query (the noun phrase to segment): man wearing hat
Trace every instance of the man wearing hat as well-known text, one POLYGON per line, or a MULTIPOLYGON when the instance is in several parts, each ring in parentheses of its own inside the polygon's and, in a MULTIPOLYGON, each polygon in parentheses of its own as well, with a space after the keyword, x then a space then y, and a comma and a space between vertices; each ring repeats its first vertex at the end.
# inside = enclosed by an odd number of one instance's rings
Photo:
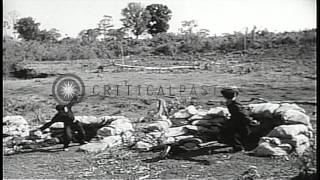
POLYGON ((249 139, 247 139, 249 135, 251 132, 249 127, 252 126, 256 126, 260 124, 257 121, 252 119, 249 115, 249 114, 245 108, 237 99, 239 92, 236 88, 225 88, 221 90, 221 93, 226 100, 227 107, 231 115, 231 117, 228 121, 223 128, 221 133, 222 137, 222 140, 226 142, 225 143, 233 146, 233 150, 236 152, 237 151, 243 151, 244 149, 244 142, 249 139))
POLYGON ((53 117, 51 121, 45 124, 41 127, 40 126, 39 130, 42 131, 46 129, 56 122, 63 122, 64 124, 64 145, 63 147, 65 151, 68 151, 68 147, 70 142, 72 139, 72 135, 74 131, 77 131, 79 135, 80 143, 81 144, 85 144, 85 131, 81 123, 82 122, 75 121, 75 118, 71 109, 72 106, 75 102, 77 97, 75 96, 68 105, 58 105, 56 106, 57 114, 53 117))

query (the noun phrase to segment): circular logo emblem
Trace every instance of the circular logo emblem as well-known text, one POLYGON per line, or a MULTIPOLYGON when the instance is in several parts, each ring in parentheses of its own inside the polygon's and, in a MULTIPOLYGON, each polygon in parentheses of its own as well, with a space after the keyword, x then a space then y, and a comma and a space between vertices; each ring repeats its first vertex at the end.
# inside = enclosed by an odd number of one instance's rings
POLYGON ((58 103, 64 105, 68 104, 73 98, 76 94, 77 96, 76 102, 80 102, 84 96, 85 92, 85 87, 83 82, 80 77, 77 76, 73 74, 65 74, 67 75, 62 75, 57 78, 54 82, 52 88, 52 92, 53 96, 58 103))

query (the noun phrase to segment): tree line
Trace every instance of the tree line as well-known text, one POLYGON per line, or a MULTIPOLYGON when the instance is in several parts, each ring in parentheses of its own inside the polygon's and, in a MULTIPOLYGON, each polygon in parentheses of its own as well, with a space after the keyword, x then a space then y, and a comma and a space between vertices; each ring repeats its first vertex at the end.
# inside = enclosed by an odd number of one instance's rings
POLYGON ((118 28, 113 27, 111 16, 105 15, 97 24, 96 28, 82 30, 76 38, 67 37, 63 38, 57 29, 43 30, 39 30, 40 23, 34 21, 33 17, 27 17, 21 18, 15 21, 14 27, 21 41, 17 41, 6 37, 3 40, 3 64, 5 68, 4 73, 14 70, 14 67, 17 62, 30 60, 41 61, 63 60, 90 59, 100 58, 101 59, 118 58, 124 55, 135 55, 139 56, 150 55, 164 55, 171 56, 187 54, 192 55, 199 53, 208 53, 217 51, 223 53, 240 50, 264 48, 272 48, 283 45, 294 45, 315 44, 316 33, 315 29, 296 32, 289 32, 277 33, 271 32, 266 29, 259 30, 255 27, 245 32, 239 32, 227 33, 220 36, 210 36, 209 30, 205 29, 195 29, 198 25, 195 20, 188 20, 181 22, 181 27, 178 33, 168 33, 169 26, 169 22, 172 16, 172 12, 166 5, 160 4, 152 4, 144 7, 139 3, 130 3, 121 11, 122 17, 122 27, 118 28), (152 37, 141 39, 140 36, 148 33, 152 37), (129 35, 134 35, 134 39, 129 35))

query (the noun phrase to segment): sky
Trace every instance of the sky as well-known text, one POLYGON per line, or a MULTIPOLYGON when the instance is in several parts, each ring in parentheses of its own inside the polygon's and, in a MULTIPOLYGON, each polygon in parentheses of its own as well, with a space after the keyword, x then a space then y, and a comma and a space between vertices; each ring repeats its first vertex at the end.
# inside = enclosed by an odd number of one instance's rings
POLYGON ((239 31, 244 32, 247 26, 250 30, 255 25, 260 29, 267 29, 274 32, 293 31, 316 28, 316 0, 3 0, 3 13, 5 18, 7 13, 14 10, 18 12, 19 17, 33 17, 35 21, 41 23, 40 29, 49 29, 54 28, 58 29, 63 36, 67 35, 71 37, 76 37, 81 30, 95 28, 104 15, 109 15, 113 17, 113 22, 116 28, 121 27, 121 9, 125 8, 129 2, 139 2, 145 6, 155 3, 167 5, 172 12, 172 18, 169 22, 170 27, 168 32, 177 32, 181 26, 181 22, 185 20, 196 20, 198 24, 198 29, 208 29, 211 35, 220 35, 223 33, 231 33, 235 31, 239 31))

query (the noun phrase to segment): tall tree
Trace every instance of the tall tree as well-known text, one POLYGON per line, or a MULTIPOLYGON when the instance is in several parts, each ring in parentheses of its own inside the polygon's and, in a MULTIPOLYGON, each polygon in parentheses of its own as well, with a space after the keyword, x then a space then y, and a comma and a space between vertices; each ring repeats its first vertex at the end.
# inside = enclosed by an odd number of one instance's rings
POLYGON ((98 28, 100 32, 101 36, 102 34, 105 40, 108 36, 108 31, 112 26, 113 28, 112 20, 112 16, 106 15, 104 15, 102 20, 100 20, 98 24, 98 28))
POLYGON ((121 13, 124 18, 120 20, 123 22, 123 26, 128 29, 131 29, 131 32, 136 36, 137 40, 139 36, 140 35, 147 29, 147 25, 150 20, 151 17, 149 13, 147 13, 141 4, 142 3, 138 3, 132 2, 128 4, 126 8, 123 9, 121 13))
POLYGON ((33 19, 32 17, 25 17, 27 18, 22 18, 18 20, 16 24, 15 23, 14 28, 19 34, 19 36, 17 37, 23 38, 23 39, 28 41, 31 40, 36 40, 38 35, 39 35, 40 30, 39 29, 40 23, 36 23, 33 19))
POLYGON ((172 11, 165 5, 159 4, 152 4, 148 6, 147 5, 146 10, 150 14, 151 18, 147 26, 148 30, 148 32, 152 35, 154 35, 160 33, 165 32, 169 29, 169 25, 168 23, 171 18, 172 11))

